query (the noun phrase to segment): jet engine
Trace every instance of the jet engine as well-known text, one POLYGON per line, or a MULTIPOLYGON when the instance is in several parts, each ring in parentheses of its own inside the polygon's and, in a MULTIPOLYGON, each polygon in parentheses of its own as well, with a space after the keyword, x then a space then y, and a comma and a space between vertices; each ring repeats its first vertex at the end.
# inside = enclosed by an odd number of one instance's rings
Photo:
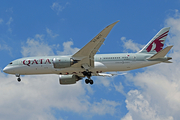
POLYGON ((69 84, 74 84, 77 82, 75 81, 79 81, 81 78, 79 76, 75 75, 59 75, 59 83, 64 85, 69 84))
POLYGON ((54 58, 53 60, 53 64, 54 68, 65 68, 69 67, 74 64, 78 62, 77 61, 72 59, 73 58, 67 57, 60 57, 58 58, 54 58))

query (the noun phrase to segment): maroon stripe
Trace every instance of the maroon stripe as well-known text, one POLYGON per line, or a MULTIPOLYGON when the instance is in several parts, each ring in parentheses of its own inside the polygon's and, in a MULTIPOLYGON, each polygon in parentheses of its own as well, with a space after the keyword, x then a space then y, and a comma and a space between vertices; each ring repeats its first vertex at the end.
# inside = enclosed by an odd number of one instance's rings
POLYGON ((155 39, 160 39, 168 35, 169 34, 165 34, 169 32, 170 31, 166 31, 166 32, 162 34, 158 37, 155 39))

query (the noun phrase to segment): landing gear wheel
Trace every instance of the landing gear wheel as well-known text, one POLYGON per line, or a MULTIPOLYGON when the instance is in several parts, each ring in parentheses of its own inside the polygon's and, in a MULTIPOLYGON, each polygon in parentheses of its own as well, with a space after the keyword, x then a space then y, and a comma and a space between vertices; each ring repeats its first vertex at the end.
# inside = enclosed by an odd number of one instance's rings
POLYGON ((89 83, 92 85, 93 84, 93 80, 89 80, 89 83))
MULTIPOLYGON (((91 80, 92 72, 87 70, 85 71, 83 71, 82 74, 88 78, 86 79, 85 80, 86 85, 87 84, 90 83, 92 85, 93 84, 93 80, 91 80)), ((83 66, 82 67, 83 69, 83 66)))
POLYGON ((20 74, 15 74, 16 78, 17 76, 17 81, 20 82, 21 81, 20 74))
POLYGON ((89 79, 86 79, 85 82, 87 84, 90 82, 89 79))
POLYGON ((19 78, 17 78, 17 81, 20 82, 22 80, 19 78))

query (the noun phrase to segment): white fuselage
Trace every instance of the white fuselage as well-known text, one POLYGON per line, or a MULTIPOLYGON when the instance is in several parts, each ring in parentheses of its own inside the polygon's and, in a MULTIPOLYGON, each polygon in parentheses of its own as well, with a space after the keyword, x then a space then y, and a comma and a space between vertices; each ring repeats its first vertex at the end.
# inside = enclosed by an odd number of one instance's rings
MULTIPOLYGON (((62 68, 54 68, 53 61, 54 58, 57 58, 61 56, 44 56, 42 57, 30 57, 18 59, 13 61, 8 65, 5 67, 3 71, 10 74, 30 75, 35 74, 63 74, 61 75, 74 74, 79 76, 83 76, 82 72, 86 69, 82 68, 76 68, 72 67, 62 68)), ((145 58, 148 58, 153 55, 151 54, 135 53, 124 53, 120 54, 98 54, 94 56, 94 67, 88 69, 93 73, 98 73, 116 71, 126 71, 144 67, 159 63, 161 62, 159 61, 149 61, 145 58)), ((71 56, 65 56, 63 57, 67 57, 71 58, 71 56)))

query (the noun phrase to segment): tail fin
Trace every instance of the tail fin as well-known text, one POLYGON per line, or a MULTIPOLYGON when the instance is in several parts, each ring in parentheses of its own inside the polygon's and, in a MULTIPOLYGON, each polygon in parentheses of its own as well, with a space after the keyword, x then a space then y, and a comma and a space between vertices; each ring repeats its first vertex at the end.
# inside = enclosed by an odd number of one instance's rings
POLYGON ((147 43, 146 45, 143 49, 138 52, 140 53, 147 53, 154 54, 162 50, 167 36, 169 31, 170 27, 165 27, 167 28, 163 28, 149 41, 148 45, 147 43))

